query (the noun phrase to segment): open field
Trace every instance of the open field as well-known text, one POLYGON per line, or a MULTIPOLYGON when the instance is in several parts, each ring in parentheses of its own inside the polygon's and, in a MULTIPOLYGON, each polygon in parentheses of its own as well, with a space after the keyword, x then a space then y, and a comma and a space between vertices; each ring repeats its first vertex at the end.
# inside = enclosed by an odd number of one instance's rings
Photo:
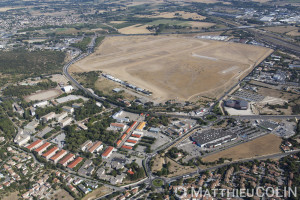
POLYGON ((296 29, 296 30, 291 31, 287 33, 287 35, 292 36, 300 36, 300 32, 296 29))
POLYGON ((175 12, 158 12, 152 15, 138 15, 138 17, 149 18, 176 18, 191 19, 189 18, 196 20, 202 20, 206 18, 205 16, 202 16, 196 13, 192 13, 183 11, 177 11, 175 12))
POLYGON ((172 177, 193 172, 197 170, 197 168, 187 166, 183 166, 179 164, 167 157, 165 158, 166 162, 166 163, 170 162, 169 172, 168 177, 172 177))
POLYGON ((277 33, 281 33, 281 34, 290 32, 294 30, 297 30, 297 27, 291 26, 277 26, 273 27, 269 27, 263 28, 265 30, 277 33))
POLYGON ((82 200, 86 200, 95 199, 108 193, 111 192, 111 189, 107 187, 103 186, 101 187, 97 188, 99 189, 94 190, 90 193, 85 196, 82 200))
POLYGON ((17 199, 21 198, 18 196, 19 192, 17 191, 15 192, 13 192, 8 195, 9 196, 5 196, 1 199, 3 200, 8 200, 17 199))
POLYGON ((251 141, 228 149, 212 155, 203 158, 202 160, 205 162, 212 162, 217 160, 220 158, 225 158, 227 159, 232 158, 233 161, 260 156, 273 154, 281 152, 280 147, 281 142, 282 140, 281 138, 277 136, 272 134, 269 134, 256 139, 255 139, 251 141))
POLYGON ((63 93, 60 89, 51 89, 49 90, 41 91, 30 95, 25 97, 24 99, 29 102, 30 101, 35 101, 35 100, 39 101, 51 99, 56 97, 63 93))
POLYGON ((52 196, 51 194, 51 199, 64 200, 72 200, 74 199, 67 191, 63 189, 58 189, 60 190, 56 190, 52 196))
POLYGON ((150 33, 150 32, 147 28, 146 29, 147 25, 137 24, 135 25, 134 25, 127 27, 119 29, 118 30, 120 33, 125 34, 137 34, 150 33))
POLYGON ((70 71, 76 72, 93 71, 100 70, 122 80, 153 92, 152 99, 158 101, 164 101, 170 99, 176 99, 180 101, 191 100, 197 100, 198 96, 204 95, 211 97, 216 97, 222 95, 226 89, 234 84, 241 78, 248 74, 249 71, 273 51, 267 48, 235 43, 231 43, 208 40, 202 40, 193 38, 172 36, 133 36, 131 37, 110 37, 105 39, 101 46, 97 49, 95 53, 71 66, 70 71))

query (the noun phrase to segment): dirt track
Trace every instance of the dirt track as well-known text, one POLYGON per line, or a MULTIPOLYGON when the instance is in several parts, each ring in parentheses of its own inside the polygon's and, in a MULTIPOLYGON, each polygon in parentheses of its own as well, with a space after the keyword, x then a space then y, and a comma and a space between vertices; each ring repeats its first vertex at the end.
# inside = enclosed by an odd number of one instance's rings
POLYGON ((153 92, 153 98, 157 101, 164 101, 170 99, 176 99, 181 101, 190 100, 196 100, 198 95, 203 95, 212 97, 216 97, 222 94, 227 88, 231 86, 250 71, 252 67, 269 55, 272 51, 266 48, 241 44, 198 39, 173 36, 134 36, 130 37, 113 37, 107 38, 96 52, 90 56, 72 66, 71 71, 79 72, 100 70, 110 74, 120 79, 149 90, 153 92))

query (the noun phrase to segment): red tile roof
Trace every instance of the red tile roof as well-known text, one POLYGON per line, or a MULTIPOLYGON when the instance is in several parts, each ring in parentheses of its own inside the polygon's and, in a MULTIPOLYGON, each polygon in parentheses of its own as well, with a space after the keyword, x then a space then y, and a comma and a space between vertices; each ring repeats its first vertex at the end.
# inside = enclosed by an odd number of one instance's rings
POLYGON ((121 144, 122 140, 119 140, 116 142, 117 146, 119 146, 121 144))
POLYGON ((122 148, 127 149, 132 149, 132 147, 130 146, 123 145, 122 148))
POLYGON ((114 148, 115 147, 110 146, 107 148, 106 149, 102 155, 102 156, 106 156, 105 157, 109 155, 110 153, 114 148))
POLYGON ((53 156, 49 159, 54 161, 58 158, 66 153, 66 150, 61 150, 61 151, 57 153, 53 156))
POLYGON ((77 157, 74 161, 67 166, 68 168, 72 169, 78 165, 83 159, 82 157, 77 157))
POLYGON ((58 147, 54 146, 54 147, 42 155, 44 157, 46 157, 52 153, 58 150, 58 147))
POLYGON ((125 126, 124 124, 116 123, 112 123, 109 125, 122 128, 125 126))
POLYGON ((142 136, 137 134, 132 134, 131 136, 133 137, 140 138, 142 136))
POLYGON ((135 143, 133 144, 137 143, 137 141, 128 139, 127 141, 126 139, 126 142, 133 143, 135 143))
POLYGON ((123 134, 121 138, 123 140, 126 136, 126 134, 123 134))
POLYGON ((49 145, 50 147, 50 143, 48 142, 45 143, 36 149, 35 148, 35 152, 39 152, 46 149, 49 145))
POLYGON ((102 143, 101 141, 98 141, 94 143, 88 150, 90 152, 92 152, 99 147, 102 143))
POLYGON ((41 142, 43 141, 39 139, 35 141, 26 147, 28 149, 32 149, 33 148, 41 142))
POLYGON ((73 157, 74 157, 74 154, 70 153, 66 156, 61 160, 60 160, 59 164, 63 165, 67 162, 73 157))

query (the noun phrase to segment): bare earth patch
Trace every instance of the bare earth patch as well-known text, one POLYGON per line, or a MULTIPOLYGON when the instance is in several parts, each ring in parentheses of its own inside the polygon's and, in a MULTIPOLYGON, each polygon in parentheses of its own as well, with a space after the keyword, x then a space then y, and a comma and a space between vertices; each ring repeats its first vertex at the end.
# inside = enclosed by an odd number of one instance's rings
POLYGON ((202 160, 205 162, 212 162, 217 160, 220 158, 227 158, 227 159, 231 158, 235 161, 237 160, 256 157, 258 156, 269 155, 281 152, 280 147, 281 142, 282 140, 281 138, 277 136, 272 134, 268 134, 268 135, 255 139, 251 141, 228 149, 212 155, 203 158, 202 160))
POLYGON ((33 101, 37 100, 39 101, 44 100, 48 100, 56 97, 63 93, 60 89, 50 89, 52 90, 47 90, 38 92, 25 97, 24 99, 29 102, 29 101, 33 101))
POLYGON ((158 101, 164 101, 170 99, 176 99, 180 101, 191 100, 197 100, 198 96, 204 95, 211 97, 217 97, 223 94, 226 89, 248 74, 251 69, 267 57, 273 50, 256 46, 234 43, 206 40, 202 40, 188 37, 166 36, 133 36, 131 37, 112 37, 106 38, 101 46, 97 49, 95 53, 71 66, 71 71, 75 72, 94 71, 100 70, 142 88, 153 92, 152 99, 158 101), (226 73, 222 73, 225 69, 226 73))
POLYGON ((149 25, 145 25, 137 24, 135 25, 134 25, 127 27, 119 29, 118 30, 120 33, 125 34, 137 34, 150 33, 150 32, 146 27, 149 25))
POLYGON ((89 200, 98 198, 112 191, 111 190, 111 189, 107 187, 103 186, 99 188, 98 188, 95 190, 94 190, 90 193, 86 195, 83 199, 84 200, 89 200))
POLYGON ((196 168, 191 167, 187 166, 183 166, 168 158, 166 158, 166 163, 170 162, 169 173, 168 177, 172 177, 181 175, 189 173, 196 171, 196 168))

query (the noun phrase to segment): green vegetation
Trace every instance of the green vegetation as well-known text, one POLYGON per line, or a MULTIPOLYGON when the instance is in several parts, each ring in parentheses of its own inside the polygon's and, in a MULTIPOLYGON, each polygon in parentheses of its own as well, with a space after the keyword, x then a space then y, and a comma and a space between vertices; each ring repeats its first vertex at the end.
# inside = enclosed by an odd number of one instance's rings
POLYGON ((152 184, 156 187, 160 187, 164 185, 164 182, 160 179, 154 179, 152 182, 152 184))
POLYGON ((158 117, 154 117, 150 115, 148 116, 146 116, 147 126, 150 127, 157 127, 161 124, 165 126, 167 126, 169 123, 169 119, 168 117, 163 115, 158 117))
POLYGON ((178 158, 178 154, 180 153, 184 156, 187 155, 187 151, 186 153, 184 150, 176 148, 177 147, 173 147, 166 153, 166 157, 167 156, 173 159, 174 159, 178 158))
POLYGON ((30 86, 28 85, 24 85, 12 86, 14 85, 9 86, 3 90, 3 95, 8 96, 15 96, 19 97, 28 95, 35 92, 39 90, 46 90, 51 88, 55 88, 57 85, 57 83, 56 82, 52 82, 50 79, 47 81, 45 81, 37 83, 37 85, 30 86))
POLYGON ((129 164, 126 164, 125 166, 126 168, 131 169, 131 172, 132 170, 133 174, 128 174, 127 178, 131 181, 133 181, 143 178, 145 175, 143 167, 139 167, 139 165, 137 163, 133 162, 129 164))
POLYGON ((89 37, 85 37, 83 40, 77 43, 71 44, 71 46, 79 49, 84 52, 88 51, 87 50, 87 48, 91 41, 91 38, 89 37))
POLYGON ((105 36, 99 36, 101 37, 97 37, 95 41, 95 47, 98 47, 105 38, 105 36))
POLYGON ((74 113, 75 115, 75 119, 78 120, 82 120, 102 111, 102 107, 97 106, 95 101, 91 100, 87 102, 81 107, 76 109, 75 109, 74 113))
POLYGON ((214 121, 218 119, 217 118, 215 115, 206 115, 205 118, 210 121, 214 121))
POLYGON ((5 101, 4 103, 3 101, 0 107, 0 128, 1 132, 3 132, 6 139, 10 139, 14 137, 16 130, 15 132, 15 128, 11 120, 9 119, 8 114, 12 113, 12 107, 11 102, 5 101))
POLYGON ((75 109, 75 118, 78 119, 79 114, 79 119, 83 119, 87 117, 91 117, 90 118, 87 124, 88 130, 80 130, 76 129, 76 125, 71 126, 67 126, 64 128, 66 135, 66 141, 67 145, 66 148, 73 152, 78 152, 80 145, 84 143, 86 140, 90 140, 94 141, 98 140, 108 145, 113 145, 116 140, 121 134, 118 132, 108 131, 107 129, 114 120, 109 116, 100 116, 102 115, 92 116, 92 115, 102 110, 96 105, 94 100, 90 100, 84 104, 83 108, 75 109))
POLYGON ((31 51, 31 52, 21 49, 5 52, 0 50, 0 73, 7 74, 17 75, 22 74, 26 75, 37 76, 56 73, 61 71, 64 61, 65 57, 65 53, 56 51, 46 51, 48 50, 40 51, 31 51))

